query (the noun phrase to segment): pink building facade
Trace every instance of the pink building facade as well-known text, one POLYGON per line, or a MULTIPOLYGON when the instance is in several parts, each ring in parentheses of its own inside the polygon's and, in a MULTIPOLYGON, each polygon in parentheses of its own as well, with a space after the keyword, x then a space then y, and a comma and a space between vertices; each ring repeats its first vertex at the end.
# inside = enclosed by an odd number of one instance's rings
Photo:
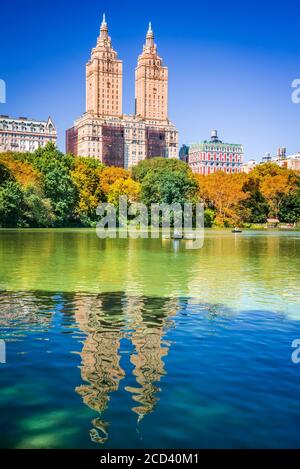
POLYGON ((198 144, 193 144, 189 147, 188 158, 188 162, 193 172, 204 175, 208 175, 220 171, 228 173, 239 173, 243 171, 243 160, 244 154, 242 145, 238 144, 223 143, 218 137, 216 130, 212 130, 211 140, 202 142, 198 144))

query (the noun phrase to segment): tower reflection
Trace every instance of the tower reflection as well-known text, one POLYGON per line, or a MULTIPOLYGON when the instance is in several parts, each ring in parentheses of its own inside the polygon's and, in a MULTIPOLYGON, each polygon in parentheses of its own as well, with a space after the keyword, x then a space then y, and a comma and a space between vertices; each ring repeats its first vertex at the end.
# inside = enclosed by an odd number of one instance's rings
POLYGON ((168 353, 170 345, 164 338, 168 329, 173 325, 171 317, 175 315, 179 307, 178 299, 160 298, 152 298, 140 296, 132 296, 122 293, 105 293, 93 297, 84 295, 75 296, 74 300, 76 304, 75 317, 79 328, 87 334, 81 352, 81 376, 84 383, 76 387, 76 391, 82 398, 84 403, 100 415, 92 421, 93 427, 89 434, 94 442, 103 443, 108 439, 108 423, 101 419, 103 413, 108 407, 111 394, 119 389, 120 381, 127 375, 132 373, 135 378, 136 386, 125 386, 125 391, 131 394, 133 399, 137 404, 132 407, 132 411, 136 413, 139 421, 146 415, 153 411, 158 400, 157 394, 161 389, 156 385, 166 373, 165 366, 163 359, 168 353), (122 339, 128 339, 134 348, 130 356, 130 362, 133 366, 133 370, 122 368, 120 351, 122 339))

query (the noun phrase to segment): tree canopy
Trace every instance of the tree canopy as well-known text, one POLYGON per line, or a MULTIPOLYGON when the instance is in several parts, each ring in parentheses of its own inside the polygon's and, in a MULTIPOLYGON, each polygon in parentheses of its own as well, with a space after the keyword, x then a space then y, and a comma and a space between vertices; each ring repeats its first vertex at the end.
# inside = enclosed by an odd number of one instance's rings
POLYGON ((177 159, 153 158, 144 160, 130 170, 114 167, 106 167, 94 158, 76 157, 64 154, 57 149, 53 143, 48 143, 45 148, 40 148, 34 153, 0 153, 0 227, 52 227, 75 226, 94 226, 97 222, 96 208, 102 202, 109 202, 118 207, 120 196, 126 195, 129 203, 142 202, 149 206, 153 203, 168 203, 205 202, 205 226, 230 226, 248 223, 265 223, 268 217, 275 217, 285 223, 300 223, 300 173, 270 163, 257 166, 250 174, 228 174, 220 172, 205 176, 194 175, 187 164, 177 159))

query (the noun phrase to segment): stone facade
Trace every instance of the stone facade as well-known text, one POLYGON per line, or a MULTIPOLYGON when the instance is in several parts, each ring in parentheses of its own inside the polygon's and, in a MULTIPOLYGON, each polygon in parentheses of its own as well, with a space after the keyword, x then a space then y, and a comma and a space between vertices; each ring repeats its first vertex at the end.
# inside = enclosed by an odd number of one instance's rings
POLYGON ((17 119, 2 115, 0 118, 0 152, 33 152, 40 147, 44 147, 48 141, 56 143, 57 135, 54 124, 50 116, 47 121, 40 121, 29 119, 24 117, 16 118, 17 119))
POLYGON ((178 158, 178 132, 176 128, 169 120, 167 116, 168 102, 168 69, 162 65, 162 59, 158 56, 151 25, 149 25, 143 52, 139 57, 136 72, 136 111, 134 115, 122 115, 122 62, 117 58, 117 54, 113 49, 108 33, 107 23, 104 16, 97 45, 92 51, 92 56, 87 65, 86 82, 86 113, 74 122, 74 127, 66 131, 66 143, 67 151, 76 155, 93 157, 108 165, 119 166, 127 168, 146 158, 158 156, 169 158, 178 158))
POLYGON ((108 35, 108 27, 104 16, 100 31, 100 35, 98 39, 96 47, 92 50, 91 59, 86 66, 86 111, 97 116, 122 116, 122 88, 123 68, 122 61, 118 59, 117 54, 114 50, 111 43, 111 39, 108 35))
POLYGON ((157 53, 157 47, 154 41, 154 36, 150 22, 146 38, 146 44, 144 45, 142 54, 138 58, 138 62, 135 74, 135 88, 136 110, 137 115, 145 119, 163 121, 167 121, 168 109, 168 68, 162 65, 162 60, 157 53))
POLYGON ((198 144, 192 144, 189 148, 188 161, 191 168, 194 173, 206 175, 213 173, 217 171, 222 171, 228 173, 239 173, 243 171, 243 149, 242 145, 238 144, 223 143, 218 137, 216 130, 212 130, 211 140, 207 141, 206 140, 198 144))

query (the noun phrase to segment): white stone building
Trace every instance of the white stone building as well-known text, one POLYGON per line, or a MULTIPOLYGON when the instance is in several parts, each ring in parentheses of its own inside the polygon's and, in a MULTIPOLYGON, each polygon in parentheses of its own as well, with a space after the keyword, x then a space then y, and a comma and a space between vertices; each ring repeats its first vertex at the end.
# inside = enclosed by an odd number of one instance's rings
POLYGON ((12 118, 5 115, 0 115, 0 152, 33 152, 40 147, 44 147, 47 142, 51 142, 56 143, 57 137, 57 133, 52 119, 49 117, 47 121, 40 121, 29 119, 24 117, 16 118, 12 118))

